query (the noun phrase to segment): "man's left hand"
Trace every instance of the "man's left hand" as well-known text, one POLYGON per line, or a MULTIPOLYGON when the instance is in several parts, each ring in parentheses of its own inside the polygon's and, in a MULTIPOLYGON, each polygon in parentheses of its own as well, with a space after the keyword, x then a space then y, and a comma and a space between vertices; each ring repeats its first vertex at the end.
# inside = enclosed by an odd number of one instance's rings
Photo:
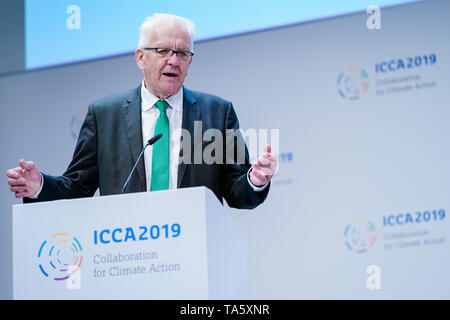
POLYGON ((271 145, 266 145, 263 152, 252 166, 250 173, 250 182, 257 187, 261 187, 267 184, 271 179, 275 173, 277 168, 277 160, 275 156, 271 154, 271 145))

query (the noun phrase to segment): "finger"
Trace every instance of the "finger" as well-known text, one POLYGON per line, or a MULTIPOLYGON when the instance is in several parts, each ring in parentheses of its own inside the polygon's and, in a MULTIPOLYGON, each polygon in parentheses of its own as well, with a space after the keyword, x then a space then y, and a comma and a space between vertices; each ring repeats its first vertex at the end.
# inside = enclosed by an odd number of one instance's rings
POLYGON ((273 154, 265 152, 263 152, 258 159, 266 159, 270 161, 276 161, 277 158, 273 154))
POLYGON ((254 171, 258 173, 262 176, 261 174, 264 172, 265 169, 266 168, 260 165, 256 164, 254 165, 253 166, 252 171, 254 171))
POLYGON ((277 166, 276 160, 272 161, 265 159, 258 159, 253 165, 253 167, 259 170, 261 170, 265 168, 270 169, 271 169, 272 172, 274 172, 274 170, 277 166))
POLYGON ((16 198, 21 198, 31 196, 27 193, 29 192, 16 192, 15 195, 16 198))
POLYGON ((19 169, 20 171, 20 168, 15 168, 16 169, 10 169, 6 171, 6 173, 7 177, 11 178, 16 179, 20 178, 20 176, 19 172, 16 171, 19 169))
POLYGON ((22 159, 19 162, 19 163, 22 168, 22 169, 29 170, 33 168, 35 167, 33 166, 35 166, 33 161, 26 161, 22 159))
POLYGON ((266 167, 262 167, 262 168, 258 170, 259 174, 265 177, 272 177, 274 173, 274 170, 271 168, 266 167))
POLYGON ((251 181, 254 185, 258 186, 262 186, 262 185, 266 184, 267 180, 264 176, 260 174, 259 170, 257 170, 253 169, 251 173, 251 181))
POLYGON ((270 154, 271 152, 271 146, 270 145, 266 145, 264 149, 264 151, 270 154))
POLYGON ((20 193, 29 191, 29 188, 26 186, 11 186, 10 189, 12 192, 18 193, 18 192, 20 193))
POLYGON ((257 159, 253 164, 252 166, 255 167, 260 167, 261 166, 259 162, 259 159, 257 159))
POLYGON ((263 152, 265 153, 262 153, 258 159, 258 160, 263 159, 271 162, 275 162, 277 161, 277 157, 274 155, 269 153, 263 152))
POLYGON ((254 170, 251 172, 255 174, 254 175, 260 179, 268 180, 267 179, 267 177, 270 176, 271 172, 270 169, 265 168, 261 168, 259 169, 254 170))
POLYGON ((271 161, 277 161, 277 157, 275 155, 271 154, 267 154, 266 158, 270 160, 271 161))
POLYGON ((278 167, 277 161, 276 160, 272 162, 269 168, 275 173, 277 171, 278 167))
POLYGON ((263 167, 270 167, 274 165, 272 164, 276 164, 277 160, 273 155, 267 154, 266 155, 268 156, 263 155, 258 159, 257 163, 258 163, 263 167))
POLYGON ((8 179, 8 184, 11 186, 21 186, 21 185, 25 186, 26 184, 26 180, 23 178, 20 178, 16 179, 8 179))
POLYGON ((266 167, 270 166, 271 162, 270 160, 262 156, 258 159, 258 163, 263 167, 266 167))

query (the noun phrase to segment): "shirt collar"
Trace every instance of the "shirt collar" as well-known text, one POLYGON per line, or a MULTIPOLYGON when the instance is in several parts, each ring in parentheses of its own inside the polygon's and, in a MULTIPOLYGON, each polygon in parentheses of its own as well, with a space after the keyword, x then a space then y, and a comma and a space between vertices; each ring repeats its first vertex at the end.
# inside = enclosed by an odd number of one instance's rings
MULTIPOLYGON (((145 83, 143 79, 141 89, 142 106, 141 107, 143 113, 149 110, 153 107, 155 107, 155 104, 159 99, 150 92, 145 86, 145 83)), ((173 110, 177 112, 181 112, 182 108, 183 98, 183 89, 181 88, 177 93, 165 99, 165 100, 173 110)))

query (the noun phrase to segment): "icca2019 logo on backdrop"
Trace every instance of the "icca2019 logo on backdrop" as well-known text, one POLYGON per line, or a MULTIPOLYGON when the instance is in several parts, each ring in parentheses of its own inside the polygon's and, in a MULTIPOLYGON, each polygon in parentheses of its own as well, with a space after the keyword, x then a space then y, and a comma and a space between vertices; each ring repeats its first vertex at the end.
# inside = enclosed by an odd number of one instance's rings
POLYGON ((367 72, 363 69, 356 66, 350 66, 343 72, 339 74, 337 81, 338 92, 340 96, 346 99, 353 100, 357 100, 367 93, 369 86, 369 79, 367 72))
POLYGON ((374 224, 370 221, 366 221, 365 219, 361 218, 355 218, 352 223, 347 225, 344 231, 344 243, 348 250, 357 253, 361 253, 366 252, 369 248, 374 246, 377 236, 374 224))
MULTIPOLYGON (((79 277, 80 270, 83 261, 82 246, 76 237, 73 237, 66 233, 62 232, 52 234, 47 240, 43 241, 38 250, 37 256, 39 260, 38 268, 43 276, 54 281, 69 281, 76 276, 79 277)), ((71 288, 69 282, 67 282, 68 287, 71 288)))

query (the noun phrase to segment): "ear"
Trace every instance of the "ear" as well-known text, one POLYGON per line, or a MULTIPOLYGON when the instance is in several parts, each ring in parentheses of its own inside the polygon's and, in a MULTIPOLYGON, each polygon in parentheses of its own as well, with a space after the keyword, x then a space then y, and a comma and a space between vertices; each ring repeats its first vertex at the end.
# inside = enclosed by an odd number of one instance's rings
POLYGON ((140 70, 144 70, 145 65, 144 56, 144 51, 142 49, 138 48, 135 52, 135 57, 137 65, 140 70))

